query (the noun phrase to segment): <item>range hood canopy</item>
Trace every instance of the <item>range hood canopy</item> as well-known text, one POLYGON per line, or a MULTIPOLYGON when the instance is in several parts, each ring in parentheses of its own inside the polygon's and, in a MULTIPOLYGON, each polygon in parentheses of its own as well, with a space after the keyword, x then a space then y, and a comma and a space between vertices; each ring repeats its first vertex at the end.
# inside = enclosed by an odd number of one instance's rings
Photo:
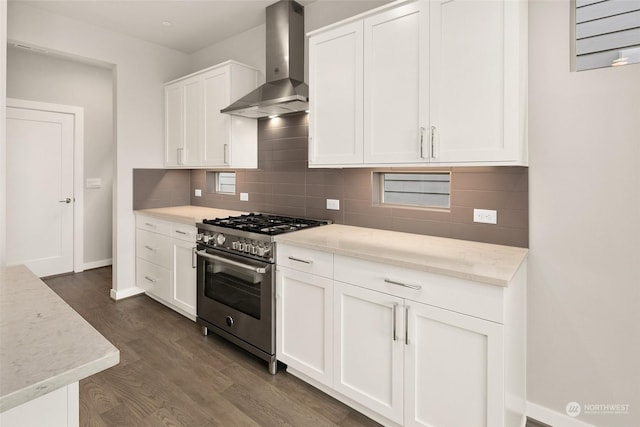
POLYGON ((281 0, 266 8, 266 83, 225 108, 221 112, 245 117, 258 118, 308 110, 308 85, 304 83, 304 7, 293 0, 281 0))

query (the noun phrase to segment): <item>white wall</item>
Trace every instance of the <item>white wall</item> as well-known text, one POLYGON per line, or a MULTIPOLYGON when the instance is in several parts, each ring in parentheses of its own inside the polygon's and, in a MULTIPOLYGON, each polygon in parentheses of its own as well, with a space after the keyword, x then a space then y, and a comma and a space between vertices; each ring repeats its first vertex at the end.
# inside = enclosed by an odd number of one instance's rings
POLYGON ((640 65, 577 72, 570 72, 570 1, 532 0, 529 7, 530 43, 529 59, 530 245, 528 296, 528 397, 530 401, 563 414, 567 403, 574 401, 583 404, 630 404, 630 415, 581 414, 578 418, 598 426, 640 426, 640 65))
POLYGON ((110 265, 112 256, 112 187, 114 171, 113 152, 115 148, 113 122, 113 76, 110 68, 96 66, 40 53, 35 53, 9 46, 7 54, 7 97, 58 104, 84 107, 84 164, 85 178, 102 178, 102 187, 98 189, 84 189, 84 264, 88 266, 110 265))
POLYGON ((132 171, 134 167, 163 167, 163 83, 185 74, 188 70, 189 57, 179 52, 53 14, 16 2, 9 2, 8 7, 8 40, 18 41, 72 56, 91 59, 115 66, 116 104, 116 163, 114 212, 114 286, 112 296, 120 298, 138 291, 135 287, 135 246, 134 217, 132 210, 132 171))
MULTIPOLYGON (((230 59, 247 64, 261 70, 261 84, 265 79, 266 60, 265 45, 265 35, 266 27, 264 24, 191 54, 191 71, 196 71, 230 59)), ((305 32, 309 32, 390 2, 394 0, 348 0, 344 1, 326 0, 319 0, 305 6, 305 32)), ((308 43, 305 49, 305 82, 308 80, 308 43)))
MULTIPOLYGON (((7 2, 3 0, 0 4, 0 236, 6 236, 5 206, 6 194, 6 170, 5 166, 6 152, 6 47, 7 45, 6 40, 7 2)), ((5 253, 6 243, 4 237, 0 237, 0 266, 5 266, 5 253)))

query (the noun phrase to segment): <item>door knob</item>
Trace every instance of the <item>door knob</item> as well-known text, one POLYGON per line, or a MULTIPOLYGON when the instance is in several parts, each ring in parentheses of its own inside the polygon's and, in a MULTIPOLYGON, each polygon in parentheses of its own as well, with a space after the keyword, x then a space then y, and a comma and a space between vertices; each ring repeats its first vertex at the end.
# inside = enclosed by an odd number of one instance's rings
POLYGON ((71 198, 67 198, 63 200, 59 200, 59 203, 63 203, 70 204, 71 202, 71 198))

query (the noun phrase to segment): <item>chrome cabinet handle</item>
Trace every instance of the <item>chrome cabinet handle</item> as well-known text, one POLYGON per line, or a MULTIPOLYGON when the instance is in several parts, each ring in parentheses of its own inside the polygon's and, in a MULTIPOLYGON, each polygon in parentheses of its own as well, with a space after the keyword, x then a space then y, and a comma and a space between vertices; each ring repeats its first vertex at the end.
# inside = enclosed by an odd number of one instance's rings
POLYGON ((306 260, 298 258, 292 256, 288 256, 288 260, 289 259, 293 261, 299 262, 307 264, 313 264, 313 261, 311 260, 306 260))
POLYGON ((149 246, 150 245, 145 245, 145 248, 149 250, 154 251, 154 252, 158 250, 158 248, 149 246))
POLYGON ((197 247, 193 247, 192 250, 192 268, 197 268, 197 258, 196 251, 197 247))
POLYGON ((436 128, 435 126, 431 126, 430 139, 430 156, 431 160, 436 158, 435 147, 435 136, 436 128))
POLYGON ((71 198, 66 198, 62 200, 59 200, 59 203, 63 203, 70 204, 71 202, 71 198))
POLYGON ((419 147, 420 153, 420 157, 421 159, 425 159, 424 154, 424 139, 425 129, 424 127, 420 127, 419 142, 420 146, 419 147))
POLYGON ((184 163, 184 148, 177 148, 177 164, 179 165, 183 165, 184 163))
POLYGON ((385 278, 384 281, 386 283, 400 286, 410 288, 416 290, 421 290, 422 286, 420 285, 416 285, 408 284, 400 282, 395 281, 387 278, 385 278))
POLYGON ((145 221, 145 225, 149 227, 156 228, 157 226, 157 225, 152 223, 146 222, 145 221))
POLYGON ((157 281, 158 280, 154 278, 149 276, 144 276, 144 278, 148 281, 153 282, 151 283, 156 283, 157 281))
POLYGON ((182 235, 186 235, 189 233, 179 230, 174 230, 176 234, 177 233, 182 235))
POLYGON ((223 147, 223 162, 224 164, 228 164, 228 144, 224 144, 223 147))
POLYGON ((408 329, 409 323, 409 310, 410 306, 405 306, 405 345, 409 345, 409 331, 408 333, 409 327, 408 329))
POLYGON ((266 267, 257 267, 239 262, 235 261, 222 257, 210 254, 205 251, 196 251, 196 255, 209 259, 237 267, 256 272, 257 273, 262 274, 266 273, 266 267))
POLYGON ((396 317, 396 313, 398 304, 394 303, 392 307, 392 337, 393 341, 397 341, 397 327, 396 322, 397 324, 396 317))

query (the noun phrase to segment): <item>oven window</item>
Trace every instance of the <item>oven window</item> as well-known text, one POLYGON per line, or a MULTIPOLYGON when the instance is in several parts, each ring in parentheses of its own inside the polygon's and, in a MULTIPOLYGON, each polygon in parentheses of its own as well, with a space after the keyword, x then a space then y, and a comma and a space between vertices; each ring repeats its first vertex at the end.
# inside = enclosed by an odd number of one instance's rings
POLYGON ((205 296, 234 309, 244 313, 257 319, 261 317, 260 307, 261 297, 261 282, 264 276, 261 274, 239 269, 223 264, 206 261, 205 268, 205 287, 204 292, 205 296))

